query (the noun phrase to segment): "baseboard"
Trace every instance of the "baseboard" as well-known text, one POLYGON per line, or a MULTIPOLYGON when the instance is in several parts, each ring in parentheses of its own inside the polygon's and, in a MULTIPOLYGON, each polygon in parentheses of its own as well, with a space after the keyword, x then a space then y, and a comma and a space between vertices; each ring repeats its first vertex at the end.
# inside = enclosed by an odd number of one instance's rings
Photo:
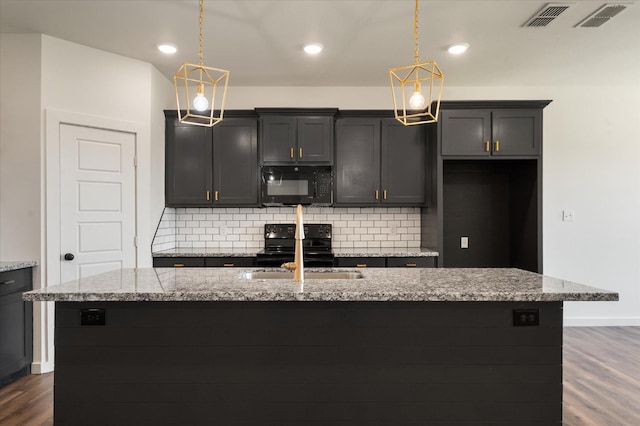
POLYGON ((564 326, 573 327, 575 326, 580 327, 609 326, 640 326, 640 317, 564 317, 564 326))
POLYGON ((54 371, 54 363, 50 362, 33 362, 31 366, 31 373, 34 374, 42 374, 49 373, 54 371))

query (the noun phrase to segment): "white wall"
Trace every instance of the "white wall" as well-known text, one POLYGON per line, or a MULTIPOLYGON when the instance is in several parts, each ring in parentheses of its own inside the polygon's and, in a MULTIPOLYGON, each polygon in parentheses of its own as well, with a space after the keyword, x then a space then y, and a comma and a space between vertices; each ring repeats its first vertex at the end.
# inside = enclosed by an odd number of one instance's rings
POLYGON ((30 35, 0 34, 0 259, 4 261, 25 260, 40 260, 41 204, 41 114, 40 108, 41 76, 41 35, 30 35))

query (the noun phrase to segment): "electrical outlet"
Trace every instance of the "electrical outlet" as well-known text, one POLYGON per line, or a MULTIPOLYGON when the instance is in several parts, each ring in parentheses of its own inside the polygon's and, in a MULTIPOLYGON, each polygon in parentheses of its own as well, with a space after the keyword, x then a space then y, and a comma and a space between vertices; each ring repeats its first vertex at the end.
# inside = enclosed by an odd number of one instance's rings
POLYGON ((460 240, 460 248, 463 249, 468 249, 469 247, 469 237, 465 236, 462 236, 460 240))
POLYGON ((575 214, 573 210, 564 210, 562 211, 563 215, 563 221, 568 222, 573 222, 574 220, 575 214))
POLYGON ((513 309, 513 326, 538 326, 540 321, 539 313, 539 309, 513 309))
POLYGON ((80 314, 80 326, 106 326, 106 313, 105 309, 101 308, 91 308, 89 309, 81 309, 80 314))

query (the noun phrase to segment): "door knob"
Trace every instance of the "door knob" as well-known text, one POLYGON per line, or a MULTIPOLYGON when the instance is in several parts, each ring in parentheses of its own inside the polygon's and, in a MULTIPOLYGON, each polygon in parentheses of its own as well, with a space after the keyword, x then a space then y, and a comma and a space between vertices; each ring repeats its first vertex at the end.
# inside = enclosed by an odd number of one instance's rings
POLYGON ((67 253, 64 255, 64 259, 67 261, 70 261, 74 259, 74 255, 71 253, 67 253))

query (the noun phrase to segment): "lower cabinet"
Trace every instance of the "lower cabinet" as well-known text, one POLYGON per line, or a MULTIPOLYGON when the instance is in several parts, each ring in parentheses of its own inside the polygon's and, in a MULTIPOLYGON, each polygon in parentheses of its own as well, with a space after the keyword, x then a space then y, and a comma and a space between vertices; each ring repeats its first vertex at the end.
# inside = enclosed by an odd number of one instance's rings
POLYGON ((255 262, 256 258, 254 257, 211 257, 209 258, 205 258, 205 266, 210 267, 251 267, 255 266, 255 262))
POLYGON ((29 374, 32 360, 32 303, 22 301, 22 293, 32 290, 32 267, 17 270, 0 273, 0 386, 5 384, 15 379, 29 374))
POLYGON ((386 257, 336 257, 334 264, 338 267, 356 267, 360 268, 369 267, 386 267, 386 257))
POLYGON ((436 257, 387 257, 387 267, 409 267, 428 268, 432 268, 436 266, 435 263, 436 257))
POLYGON ((361 268, 370 267, 377 268, 394 267, 410 267, 427 268, 436 267, 436 257, 337 257, 335 263, 336 267, 356 267, 361 268))
POLYGON ((255 257, 153 257, 153 267, 251 267, 255 266, 255 257))

